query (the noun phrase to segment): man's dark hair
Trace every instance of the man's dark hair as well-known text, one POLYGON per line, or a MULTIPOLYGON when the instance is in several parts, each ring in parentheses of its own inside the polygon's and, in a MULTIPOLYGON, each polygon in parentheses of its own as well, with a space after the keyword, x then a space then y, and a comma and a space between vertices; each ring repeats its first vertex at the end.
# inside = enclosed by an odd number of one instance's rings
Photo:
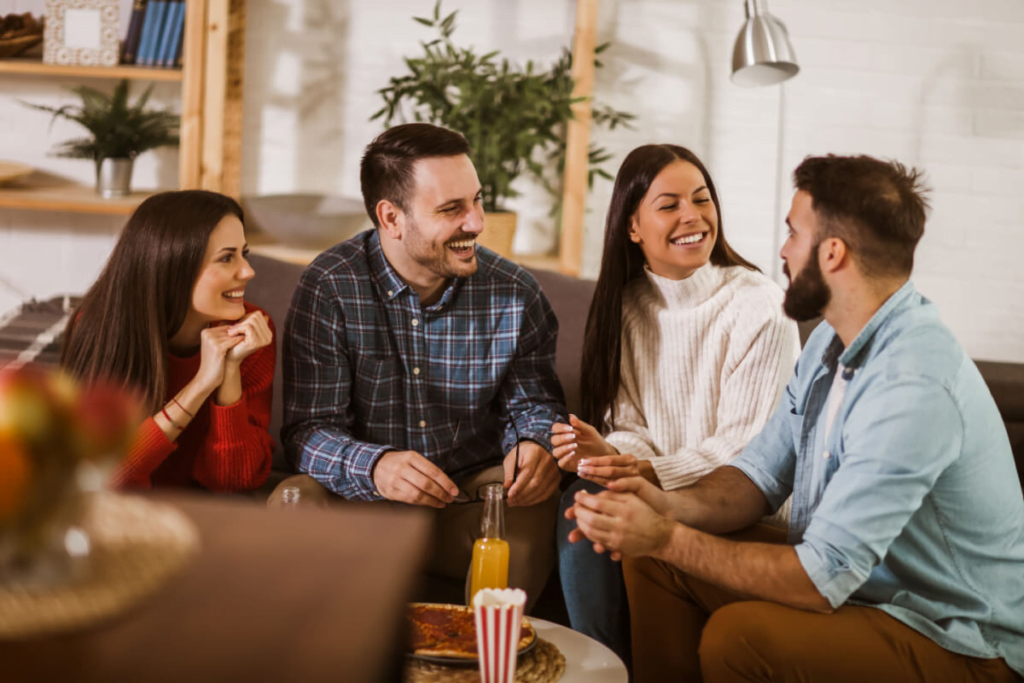
POLYGON ((404 211, 408 211, 408 202, 414 190, 414 163, 422 158, 448 157, 469 154, 469 144, 462 135, 444 128, 425 123, 411 123, 390 128, 372 141, 367 147, 362 158, 360 172, 361 189, 366 209, 375 226, 379 227, 376 211, 377 204, 382 200, 388 200, 404 211))
POLYGON ((794 172, 795 187, 810 194, 813 208, 823 228, 818 241, 831 237, 841 238, 865 274, 877 277, 907 277, 912 271, 915 247, 923 234, 929 204, 925 195, 930 190, 924 185, 921 172, 895 161, 885 161, 867 156, 830 156, 806 157, 794 172))

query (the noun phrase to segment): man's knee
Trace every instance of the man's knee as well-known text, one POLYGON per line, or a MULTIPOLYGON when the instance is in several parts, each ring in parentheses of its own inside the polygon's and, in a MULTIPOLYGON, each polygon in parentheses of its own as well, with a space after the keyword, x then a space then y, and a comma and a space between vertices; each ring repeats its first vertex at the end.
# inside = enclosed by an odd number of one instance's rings
POLYGON ((782 653, 785 643, 785 634, 777 615, 771 614, 774 606, 766 602, 748 601, 729 604, 715 611, 708 620, 703 630, 699 648, 700 665, 706 680, 716 680, 725 672, 749 671, 751 667, 764 662, 765 653, 786 656, 782 653))

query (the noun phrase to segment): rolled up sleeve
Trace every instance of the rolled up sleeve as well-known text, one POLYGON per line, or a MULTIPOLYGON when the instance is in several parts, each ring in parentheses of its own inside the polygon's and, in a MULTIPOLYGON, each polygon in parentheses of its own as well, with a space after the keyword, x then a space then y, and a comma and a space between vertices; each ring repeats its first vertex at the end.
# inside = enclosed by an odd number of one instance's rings
POLYGON ((874 380, 858 398, 842 428, 842 449, 838 466, 795 551, 810 579, 835 609, 844 603, 868 578, 921 505, 943 471, 956 459, 961 447, 963 428, 961 413, 951 395, 941 384, 925 377, 874 380))

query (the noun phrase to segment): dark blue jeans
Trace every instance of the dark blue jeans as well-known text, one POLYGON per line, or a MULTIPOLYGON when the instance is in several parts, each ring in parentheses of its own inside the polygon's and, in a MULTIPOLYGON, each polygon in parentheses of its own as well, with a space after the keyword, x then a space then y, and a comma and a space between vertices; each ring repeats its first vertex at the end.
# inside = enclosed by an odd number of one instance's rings
POLYGON ((598 554, 594 551, 591 543, 585 540, 575 543, 568 542, 569 532, 577 527, 576 521, 565 519, 564 512, 573 505, 574 494, 582 489, 594 494, 606 489, 602 486, 579 478, 562 495, 559 510, 557 530, 558 565, 564 597, 572 628, 603 643, 616 653, 630 667, 630 644, 629 613, 621 564, 610 559, 607 553, 598 554))

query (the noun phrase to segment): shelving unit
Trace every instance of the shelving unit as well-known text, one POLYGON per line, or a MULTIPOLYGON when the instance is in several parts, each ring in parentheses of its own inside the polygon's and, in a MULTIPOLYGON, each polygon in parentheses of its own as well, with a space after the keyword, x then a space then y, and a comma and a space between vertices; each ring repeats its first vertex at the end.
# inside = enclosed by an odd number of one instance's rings
POLYGON ((173 69, 142 67, 130 65, 123 65, 115 67, 95 67, 55 65, 45 64, 39 59, 16 58, 0 60, 0 74, 21 74, 43 76, 82 78, 96 78, 119 79, 123 78, 152 81, 182 81, 183 73, 181 69, 173 69))
MULTIPOLYGON (((0 60, 0 79, 11 77, 93 79, 119 80, 125 78, 139 81, 180 83, 181 109, 178 185, 174 189, 205 189, 222 192, 237 198, 240 194, 241 104, 244 51, 245 0, 186 0, 182 69, 166 69, 125 65, 114 67, 63 66, 43 64, 41 60, 20 58, 0 60)), ((111 200, 99 197, 90 186, 55 180, 46 174, 37 173, 18 183, 0 187, 0 208, 11 208, 80 213, 127 215, 152 192, 136 192, 127 198, 111 200)))

